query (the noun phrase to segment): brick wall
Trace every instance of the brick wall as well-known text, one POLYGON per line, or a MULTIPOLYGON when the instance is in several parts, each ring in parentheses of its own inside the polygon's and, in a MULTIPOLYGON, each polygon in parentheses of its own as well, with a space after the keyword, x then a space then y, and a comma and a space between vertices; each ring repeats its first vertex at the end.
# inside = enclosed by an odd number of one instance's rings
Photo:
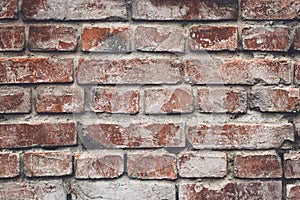
POLYGON ((234 199, 295 200, 300 199, 300 152, 299 148, 300 134, 299 100, 300 66, 300 0, 95 0, 0 0, 0 200, 32 199, 45 200, 130 199, 199 200, 234 199))

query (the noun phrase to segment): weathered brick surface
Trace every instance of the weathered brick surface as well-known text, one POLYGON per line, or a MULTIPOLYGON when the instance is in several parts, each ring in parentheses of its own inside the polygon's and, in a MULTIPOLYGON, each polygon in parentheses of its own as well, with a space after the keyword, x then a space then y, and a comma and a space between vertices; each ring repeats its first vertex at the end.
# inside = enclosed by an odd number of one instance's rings
POLYGON ((204 0, 192 0, 188 1, 182 0, 177 1, 169 0, 165 1, 153 0, 146 0, 142 1, 136 0, 132 0, 132 15, 133 19, 140 20, 229 20, 227 19, 233 20, 237 19, 238 12, 237 7, 239 2, 236 0, 221 1, 217 0, 208 1, 204 0))
POLYGON ((1 0, 0 3, 0 19, 12 19, 16 18, 18 9, 18 0, 1 0))
POLYGON ((286 200, 295 200, 299 199, 300 193, 300 185, 298 184, 287 184, 286 188, 287 192, 285 193, 287 193, 286 200))
POLYGON ((145 92, 145 113, 148 114, 152 114, 173 113, 183 113, 192 112, 193 110, 193 106, 194 100, 192 90, 193 89, 189 86, 180 86, 182 87, 178 87, 154 88, 146 89, 145 92))
POLYGON ((238 186, 239 200, 259 199, 269 200, 280 199, 282 199, 282 186, 281 181, 267 181, 263 182, 250 182, 242 183, 238 184, 238 186))
POLYGON ((32 51, 72 51, 76 50, 77 46, 77 30, 74 28, 70 26, 59 26, 50 25, 46 26, 30 26, 29 29, 29 49, 32 51))
POLYGON ((143 179, 177 179, 176 158, 175 156, 171 154, 159 153, 153 153, 149 154, 143 153, 139 153, 137 154, 129 154, 127 164, 128 162, 128 176, 132 178, 143 179))
MULTIPOLYGON (((20 158, 19 154, 15 153, 0 153, 0 178, 9 178, 18 176, 20 173, 20 158)), ((0 193, 1 194, 1 191, 0 193)), ((1 198, 1 195, 0 196, 1 198)))
POLYGON ((226 176, 227 172, 227 156, 225 153, 219 152, 193 153, 195 152, 187 152, 179 155, 178 164, 178 169, 180 177, 189 178, 196 178, 211 177, 220 178, 226 176))
POLYGON ((191 27, 189 30, 189 45, 191 49, 195 51, 200 50, 200 51, 204 50, 215 51, 225 50, 229 50, 233 51, 237 49, 238 38, 237 35, 238 31, 237 27, 229 26, 197 26, 195 27, 191 27))
POLYGON ((284 154, 284 165, 285 177, 288 178, 300 178, 300 154, 298 153, 287 153, 289 154, 284 154))
POLYGON ((118 177, 122 175, 124 171, 124 158, 123 154, 119 153, 108 153, 104 152, 102 153, 91 153, 87 154, 79 153, 75 154, 74 168, 75 172, 75 177, 78 179, 85 179, 92 178, 90 179, 107 178, 114 178, 118 177))
POLYGON ((300 50, 300 27, 296 27, 295 30, 294 45, 294 49, 296 50, 300 50))
POLYGON ((289 40, 290 40, 289 35, 289 31, 287 27, 244 27, 242 31, 243 47, 246 50, 250 50, 271 51, 286 51, 289 49, 290 45, 289 40))
POLYGON ((23 26, 3 26, 1 27, 0 28, 0 39, 1 37, 0 44, 0 51, 21 51, 24 49, 25 45, 25 27, 23 26))
POLYGON ((294 129, 292 124, 202 124, 195 126, 189 126, 187 129, 187 137, 192 146, 197 149, 262 149, 279 148, 284 141, 294 141, 294 129))
POLYGON ((295 84, 298 84, 299 86, 300 82, 300 60, 297 60, 295 63, 294 68, 294 72, 295 70, 294 75, 294 80, 295 84))
POLYGON ((31 89, 29 88, 13 87, 9 87, 11 88, 4 88, 0 89, 0 113, 29 113, 31 110, 31 89))

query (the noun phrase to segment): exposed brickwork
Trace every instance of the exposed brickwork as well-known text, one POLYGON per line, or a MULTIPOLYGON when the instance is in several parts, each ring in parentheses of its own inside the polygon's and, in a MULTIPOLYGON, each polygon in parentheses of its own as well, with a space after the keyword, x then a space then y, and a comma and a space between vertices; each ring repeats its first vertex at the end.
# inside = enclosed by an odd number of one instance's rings
POLYGON ((300 50, 300 27, 296 27, 298 28, 295 28, 295 32, 294 43, 294 49, 296 50, 300 50))
POLYGON ((282 185, 280 181, 268 181, 264 182, 254 182, 240 183, 238 186, 239 198, 237 198, 243 200, 254 199, 262 199, 269 200, 278 199, 282 199, 282 185))
POLYGON ((18 9, 18 0, 2 0, 0 3, 0 9, 1 7, 0 14, 0 19, 12 19, 16 18, 18 9))
POLYGON ((22 51, 25 47, 25 27, 23 26, 4 26, 0 27, 0 36, 1 40, 0 41, 0 51, 22 51))
POLYGON ((0 113, 29 113, 31 110, 31 89, 29 88, 14 87, 16 88, 9 87, 11 88, 6 88, 0 89, 0 113))
POLYGON ((300 185, 298 184, 289 184, 285 187, 287 187, 287 192, 286 196, 287 194, 286 199, 289 200, 297 200, 299 198, 300 192, 300 185))
POLYGON ((13 153, 0 153, 0 178, 10 178, 18 176, 20 173, 20 158, 19 154, 13 153))
POLYGON ((285 154, 284 157, 285 176, 287 178, 299 178, 300 176, 300 169, 299 171, 300 163, 300 154, 298 153, 292 153, 288 154, 285 154))

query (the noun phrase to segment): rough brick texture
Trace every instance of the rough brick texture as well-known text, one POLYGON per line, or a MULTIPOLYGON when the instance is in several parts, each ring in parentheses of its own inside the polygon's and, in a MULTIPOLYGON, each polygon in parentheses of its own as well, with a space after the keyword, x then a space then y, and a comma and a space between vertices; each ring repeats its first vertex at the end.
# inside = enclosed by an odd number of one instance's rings
POLYGON ((16 18, 18 9, 18 0, 2 0, 0 3, 0 19, 12 19, 16 18))
POLYGON ((291 153, 289 154, 285 154, 284 157, 285 176, 287 178, 299 178, 300 176, 300 154, 298 153, 291 153))
POLYGON ((15 88, 12 87, 8 88, 4 88, 0 89, 0 113, 29 113, 31 110, 31 89, 29 88, 13 87, 15 88))
POLYGON ((297 200, 299 198, 300 192, 300 185, 298 184, 289 184, 285 187, 287 187, 287 192, 286 196, 287 194, 286 199, 289 200, 297 200))
POLYGON ((25 27, 23 26, 3 26, 1 27, 0 28, 0 39, 1 37, 0 44, 0 51, 21 51, 24 49, 25 45, 25 27))
POLYGON ((277 181, 268 181, 264 182, 253 182, 241 183, 238 185, 239 197, 238 199, 242 200, 255 199, 273 200, 276 199, 282 199, 282 186, 281 182, 277 181))
POLYGON ((0 170, 1 168, 0 174, 0 178, 10 178, 18 176, 20 173, 20 158, 19 154, 13 153, 0 153, 0 170))
POLYGON ((300 27, 296 27, 295 30, 294 46, 295 51, 296 50, 300 50, 300 27))

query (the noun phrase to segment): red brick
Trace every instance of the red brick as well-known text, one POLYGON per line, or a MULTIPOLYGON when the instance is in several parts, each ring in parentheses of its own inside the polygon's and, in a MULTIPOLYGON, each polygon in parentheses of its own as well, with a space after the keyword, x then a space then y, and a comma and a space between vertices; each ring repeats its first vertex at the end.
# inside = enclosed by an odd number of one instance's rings
POLYGON ((264 182, 250 182, 242 183, 238 184, 238 188, 239 198, 237 199, 241 200, 258 199, 269 200, 282 199, 282 186, 281 181, 266 181, 264 182))
POLYGON ((55 113, 59 113, 61 112, 65 113, 76 112, 82 112, 84 109, 84 91, 83 89, 78 87, 60 86, 42 86, 37 88, 36 107, 37 112, 55 113))
POLYGON ((299 1, 291 0, 242 0, 241 8, 242 10, 242 17, 246 19, 265 20, 269 19, 272 20, 276 20, 293 19, 298 18, 300 17, 299 10, 300 6, 300 2, 299 1))
POLYGON ((20 172, 20 158, 19 154, 13 153, 0 153, 0 178, 10 178, 14 177, 19 176, 20 172))
POLYGON ((300 84, 300 60, 296 61, 296 62, 294 66, 295 70, 294 68, 295 73, 294 76, 294 80, 295 84, 300 84))
POLYGON ((237 7, 239 2, 236 0, 221 1, 217 0, 213 0, 209 1, 205 0, 188 0, 190 1, 180 0, 175 1, 173 0, 167 0, 163 1, 157 0, 146 0, 142 1, 138 0, 132 0, 132 15, 133 19, 140 20, 232 20, 237 19, 238 13, 237 7))
POLYGON ((154 88, 150 88, 145 90, 145 113, 148 114, 152 114, 173 113, 183 113, 192 112, 193 110, 193 102, 194 104, 192 89, 190 86, 178 86, 176 87, 154 88))
POLYGON ((83 28, 82 35, 82 50, 84 51, 97 52, 130 52, 131 48, 130 46, 131 44, 131 30, 129 26, 117 27, 94 27, 88 26, 83 28))
POLYGON ((124 171, 124 159, 123 154, 119 153, 91 153, 87 154, 76 154, 75 157, 75 177, 78 179, 85 179, 92 178, 90 179, 103 178, 114 178, 118 177, 122 175, 124 171))
POLYGON ((47 26, 30 26, 29 29, 29 49, 33 51, 75 51, 77 47, 77 31, 74 27, 60 26, 49 25, 47 26))
POLYGON ((278 148, 282 145, 284 141, 294 141, 294 127, 290 124, 211 124, 213 125, 206 124, 195 126, 189 126, 187 131, 187 137, 192 146, 197 149, 263 149, 278 148))
POLYGON ((13 19, 17 18, 18 6, 18 0, 1 0, 0 3, 0 19, 13 19))
POLYGON ((219 152, 188 152, 179 155, 178 165, 178 169, 180 177, 189 178, 197 178, 212 177, 216 178, 225 177, 227 173, 227 156, 225 153, 219 152))
POLYGON ((179 184, 179 199, 182 200, 215 200, 220 199, 233 200, 237 200, 238 193, 237 188, 237 184, 235 183, 230 183, 226 182, 216 183, 215 182, 210 184, 208 183, 204 183, 198 182, 200 183, 189 183, 179 184))
POLYGON ((128 176, 132 178, 145 179, 177 179, 176 158, 175 156, 171 154, 159 153, 140 153, 138 154, 129 154, 127 164, 128 162, 128 176))
POLYGON ((0 58, 0 84, 15 83, 44 83, 73 82, 73 59, 61 59, 39 58, 0 58))
POLYGON ((292 80, 292 66, 290 61, 285 59, 239 59, 225 60, 217 58, 212 57, 195 60, 185 60, 185 80, 191 83, 202 84, 241 84, 252 85, 258 82, 262 82, 266 85, 273 84, 280 84, 278 83, 290 84, 292 80))
POLYGON ((0 52, 3 51, 22 51, 25 47, 25 27, 23 26, 3 26, 1 27, 0 28, 0 39, 1 37, 0 44, 0 52))
POLYGON ((31 112, 31 89, 27 88, 15 87, 8 87, 0 89, 0 113, 27 113, 31 112))
POLYGON ((289 40, 290 40, 289 36, 289 32, 288 28, 284 27, 244 27, 242 31, 243 47, 246 50, 250 50, 271 51, 286 51, 289 49, 290 45, 289 40))
POLYGON ((127 19, 126 6, 126 2, 119 0, 96 0, 67 0, 63 1, 59 0, 23 0, 22 7, 23 14, 25 19, 34 20, 45 20, 49 19, 56 20, 102 20, 106 19, 123 20, 127 19))
POLYGON ((135 35, 135 45, 136 49, 141 51, 164 52, 178 52, 182 53, 186 50, 184 50, 185 46, 184 30, 182 28, 169 26, 139 26, 136 28, 135 35))
POLYGON ((245 154, 239 154, 235 156, 234 161, 234 173, 235 177, 242 178, 281 178, 282 174, 281 160, 279 156, 274 153, 262 154, 255 153, 249 154, 243 153, 245 154))
POLYGON ((181 73, 181 63, 176 61, 169 60, 163 59, 137 59, 117 60, 86 59, 80 59, 78 69, 77 75, 77 79, 80 84, 162 84, 164 83, 169 84, 173 84, 177 83, 182 80, 181 73))
POLYGON ((296 27, 295 30, 294 45, 294 49, 296 50, 300 50, 300 27, 296 27))
POLYGON ((300 185, 298 184, 287 184, 287 190, 286 188, 287 192, 285 193, 287 193, 286 200, 298 200, 300 195, 300 185))
POLYGON ((101 87, 103 88, 93 88, 92 92, 91 93, 91 110, 95 112, 119 113, 123 113, 134 114, 138 112, 139 110, 139 92, 135 90, 121 88, 107 88, 101 87))
POLYGON ((76 125, 72 121, 68 123, 45 123, 9 124, 0 124, 0 148, 11 148, 28 147, 43 146, 41 147, 64 146, 68 146, 77 144, 76 129, 76 125))
POLYGON ((185 145, 184 127, 183 124, 166 123, 167 124, 147 124, 141 123, 139 124, 130 124, 126 125, 118 124, 97 124, 83 125, 82 130, 82 142, 86 147, 92 141, 102 147, 107 148, 147 148, 170 147, 184 147, 185 145))
POLYGON ((288 154, 284 154, 284 167, 285 177, 290 179, 291 178, 300 178, 300 154, 298 153, 290 153, 288 154))
POLYGON ((189 33, 189 45, 191 49, 191 50, 195 51, 200 50, 200 51, 204 50, 215 51, 225 50, 229 50, 233 51, 237 49, 238 38, 237 35, 238 31, 237 27, 229 26, 195 26, 190 28, 189 33))
POLYGON ((225 112, 232 113, 245 113, 247 110, 247 92, 243 89, 234 89, 222 87, 216 88, 208 87, 198 88, 197 93, 197 102, 199 109, 200 113, 221 113, 225 112))
POLYGON ((258 88, 260 89, 255 88, 257 89, 252 89, 249 96, 250 103, 250 107, 253 108, 257 108, 261 111, 266 112, 295 112, 298 110, 299 98, 300 97, 299 90, 298 88, 258 88))
POLYGON ((24 172, 27 177, 33 177, 54 176, 61 176, 68 175, 72 174, 72 153, 68 152, 54 152, 48 151, 50 152, 25 152, 24 155, 24 172))

